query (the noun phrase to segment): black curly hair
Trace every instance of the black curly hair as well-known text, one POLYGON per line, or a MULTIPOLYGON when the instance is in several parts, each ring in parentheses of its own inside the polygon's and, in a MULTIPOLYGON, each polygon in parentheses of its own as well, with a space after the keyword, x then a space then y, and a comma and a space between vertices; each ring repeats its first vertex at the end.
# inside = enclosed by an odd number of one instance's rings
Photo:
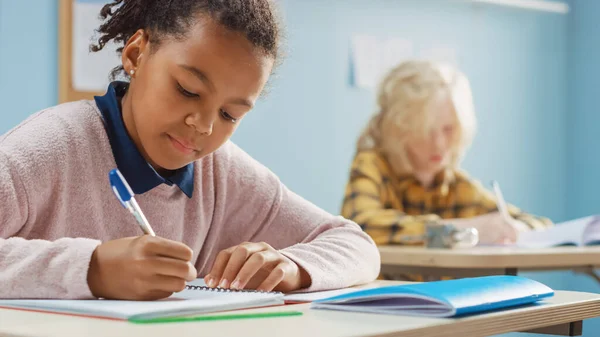
MULTIPOLYGON (((150 41, 154 46, 158 46, 164 37, 173 37, 179 39, 184 38, 188 30, 196 21, 199 13, 204 13, 224 27, 229 30, 242 33, 252 44, 267 55, 277 60, 279 55, 280 27, 271 0, 116 0, 102 7, 100 15, 104 22, 97 31, 100 35, 96 44, 89 46, 92 52, 100 51, 111 40, 119 46, 117 52, 122 53, 124 46, 137 30, 142 29, 147 30, 150 34, 150 41)), ((120 72, 126 76, 122 65, 113 69, 110 77, 115 78, 120 72)))

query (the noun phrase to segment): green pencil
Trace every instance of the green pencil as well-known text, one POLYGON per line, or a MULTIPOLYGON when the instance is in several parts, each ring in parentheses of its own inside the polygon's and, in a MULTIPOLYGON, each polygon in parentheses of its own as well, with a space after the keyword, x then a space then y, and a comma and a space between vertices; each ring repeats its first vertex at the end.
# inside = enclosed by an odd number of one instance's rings
POLYGON ((138 324, 161 323, 189 322, 204 321, 232 320, 243 319, 251 319, 279 317, 294 316, 299 316, 304 314, 298 311, 282 311, 280 312, 250 313, 242 314, 230 314, 220 315, 204 316, 182 317, 169 317, 149 319, 128 319, 129 322, 138 324))

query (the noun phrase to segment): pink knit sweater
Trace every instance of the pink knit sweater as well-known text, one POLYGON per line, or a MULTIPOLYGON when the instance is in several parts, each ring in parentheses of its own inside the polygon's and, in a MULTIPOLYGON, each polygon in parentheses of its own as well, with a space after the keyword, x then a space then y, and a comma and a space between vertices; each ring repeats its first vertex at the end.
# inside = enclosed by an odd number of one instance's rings
MULTIPOLYGON (((0 138, 0 298, 45 298, 80 299, 92 297, 86 279, 92 251, 103 241, 142 234, 135 220, 117 201, 108 184, 108 172, 116 166, 100 112, 93 101, 79 101, 50 108, 35 114, 0 138)), ((353 222, 329 214, 287 189, 273 173, 253 159, 230 141, 220 149, 196 162, 193 197, 189 198, 176 186, 161 185, 148 192, 136 197, 157 235, 184 243, 194 250, 193 260, 201 278, 208 273, 219 250, 245 242, 266 242, 304 268, 312 278, 311 290, 321 290, 349 286, 374 280, 378 274, 380 266, 379 254, 372 240, 353 222)))

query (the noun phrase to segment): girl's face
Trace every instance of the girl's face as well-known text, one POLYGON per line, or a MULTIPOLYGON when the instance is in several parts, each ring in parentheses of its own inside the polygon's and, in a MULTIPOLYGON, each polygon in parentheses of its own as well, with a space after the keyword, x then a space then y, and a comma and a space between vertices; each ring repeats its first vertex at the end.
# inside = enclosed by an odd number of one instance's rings
POLYGON ((129 89, 122 102, 123 118, 129 134, 146 160, 158 171, 175 170, 215 151, 230 138, 244 116, 253 107, 268 79, 273 66, 273 59, 257 50, 243 35, 227 30, 211 20, 203 17, 194 25, 183 39, 164 38, 158 46, 149 43, 148 32, 138 31, 129 41, 123 51, 122 57, 124 68, 127 72, 134 71, 129 89))
POLYGON ((406 145, 411 164, 415 172, 428 174, 437 173, 449 165, 451 158, 451 151, 457 135, 456 126, 457 122, 452 103, 447 94, 438 95, 429 105, 427 113, 431 115, 431 123, 428 132, 423 135, 416 135, 410 138, 406 145))

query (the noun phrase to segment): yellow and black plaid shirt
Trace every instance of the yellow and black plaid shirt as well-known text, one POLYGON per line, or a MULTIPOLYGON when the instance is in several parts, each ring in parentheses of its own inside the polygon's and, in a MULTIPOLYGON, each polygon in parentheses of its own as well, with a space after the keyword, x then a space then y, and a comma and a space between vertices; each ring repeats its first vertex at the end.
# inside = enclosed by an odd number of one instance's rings
MULTIPOLYGON (((483 187, 480 183, 471 179, 463 172, 442 172, 435 177, 434 182, 430 188, 425 188, 412 176, 396 177, 384 156, 377 151, 364 151, 357 154, 352 165, 350 179, 347 185, 342 210, 342 216, 354 221, 379 245, 393 244, 423 244, 422 240, 411 243, 407 243, 407 238, 424 235, 425 223, 442 219, 467 218, 497 211, 495 196, 483 187)), ((514 218, 521 221, 533 229, 545 228, 553 223, 548 219, 524 213, 512 205, 508 205, 509 211, 514 218)))

